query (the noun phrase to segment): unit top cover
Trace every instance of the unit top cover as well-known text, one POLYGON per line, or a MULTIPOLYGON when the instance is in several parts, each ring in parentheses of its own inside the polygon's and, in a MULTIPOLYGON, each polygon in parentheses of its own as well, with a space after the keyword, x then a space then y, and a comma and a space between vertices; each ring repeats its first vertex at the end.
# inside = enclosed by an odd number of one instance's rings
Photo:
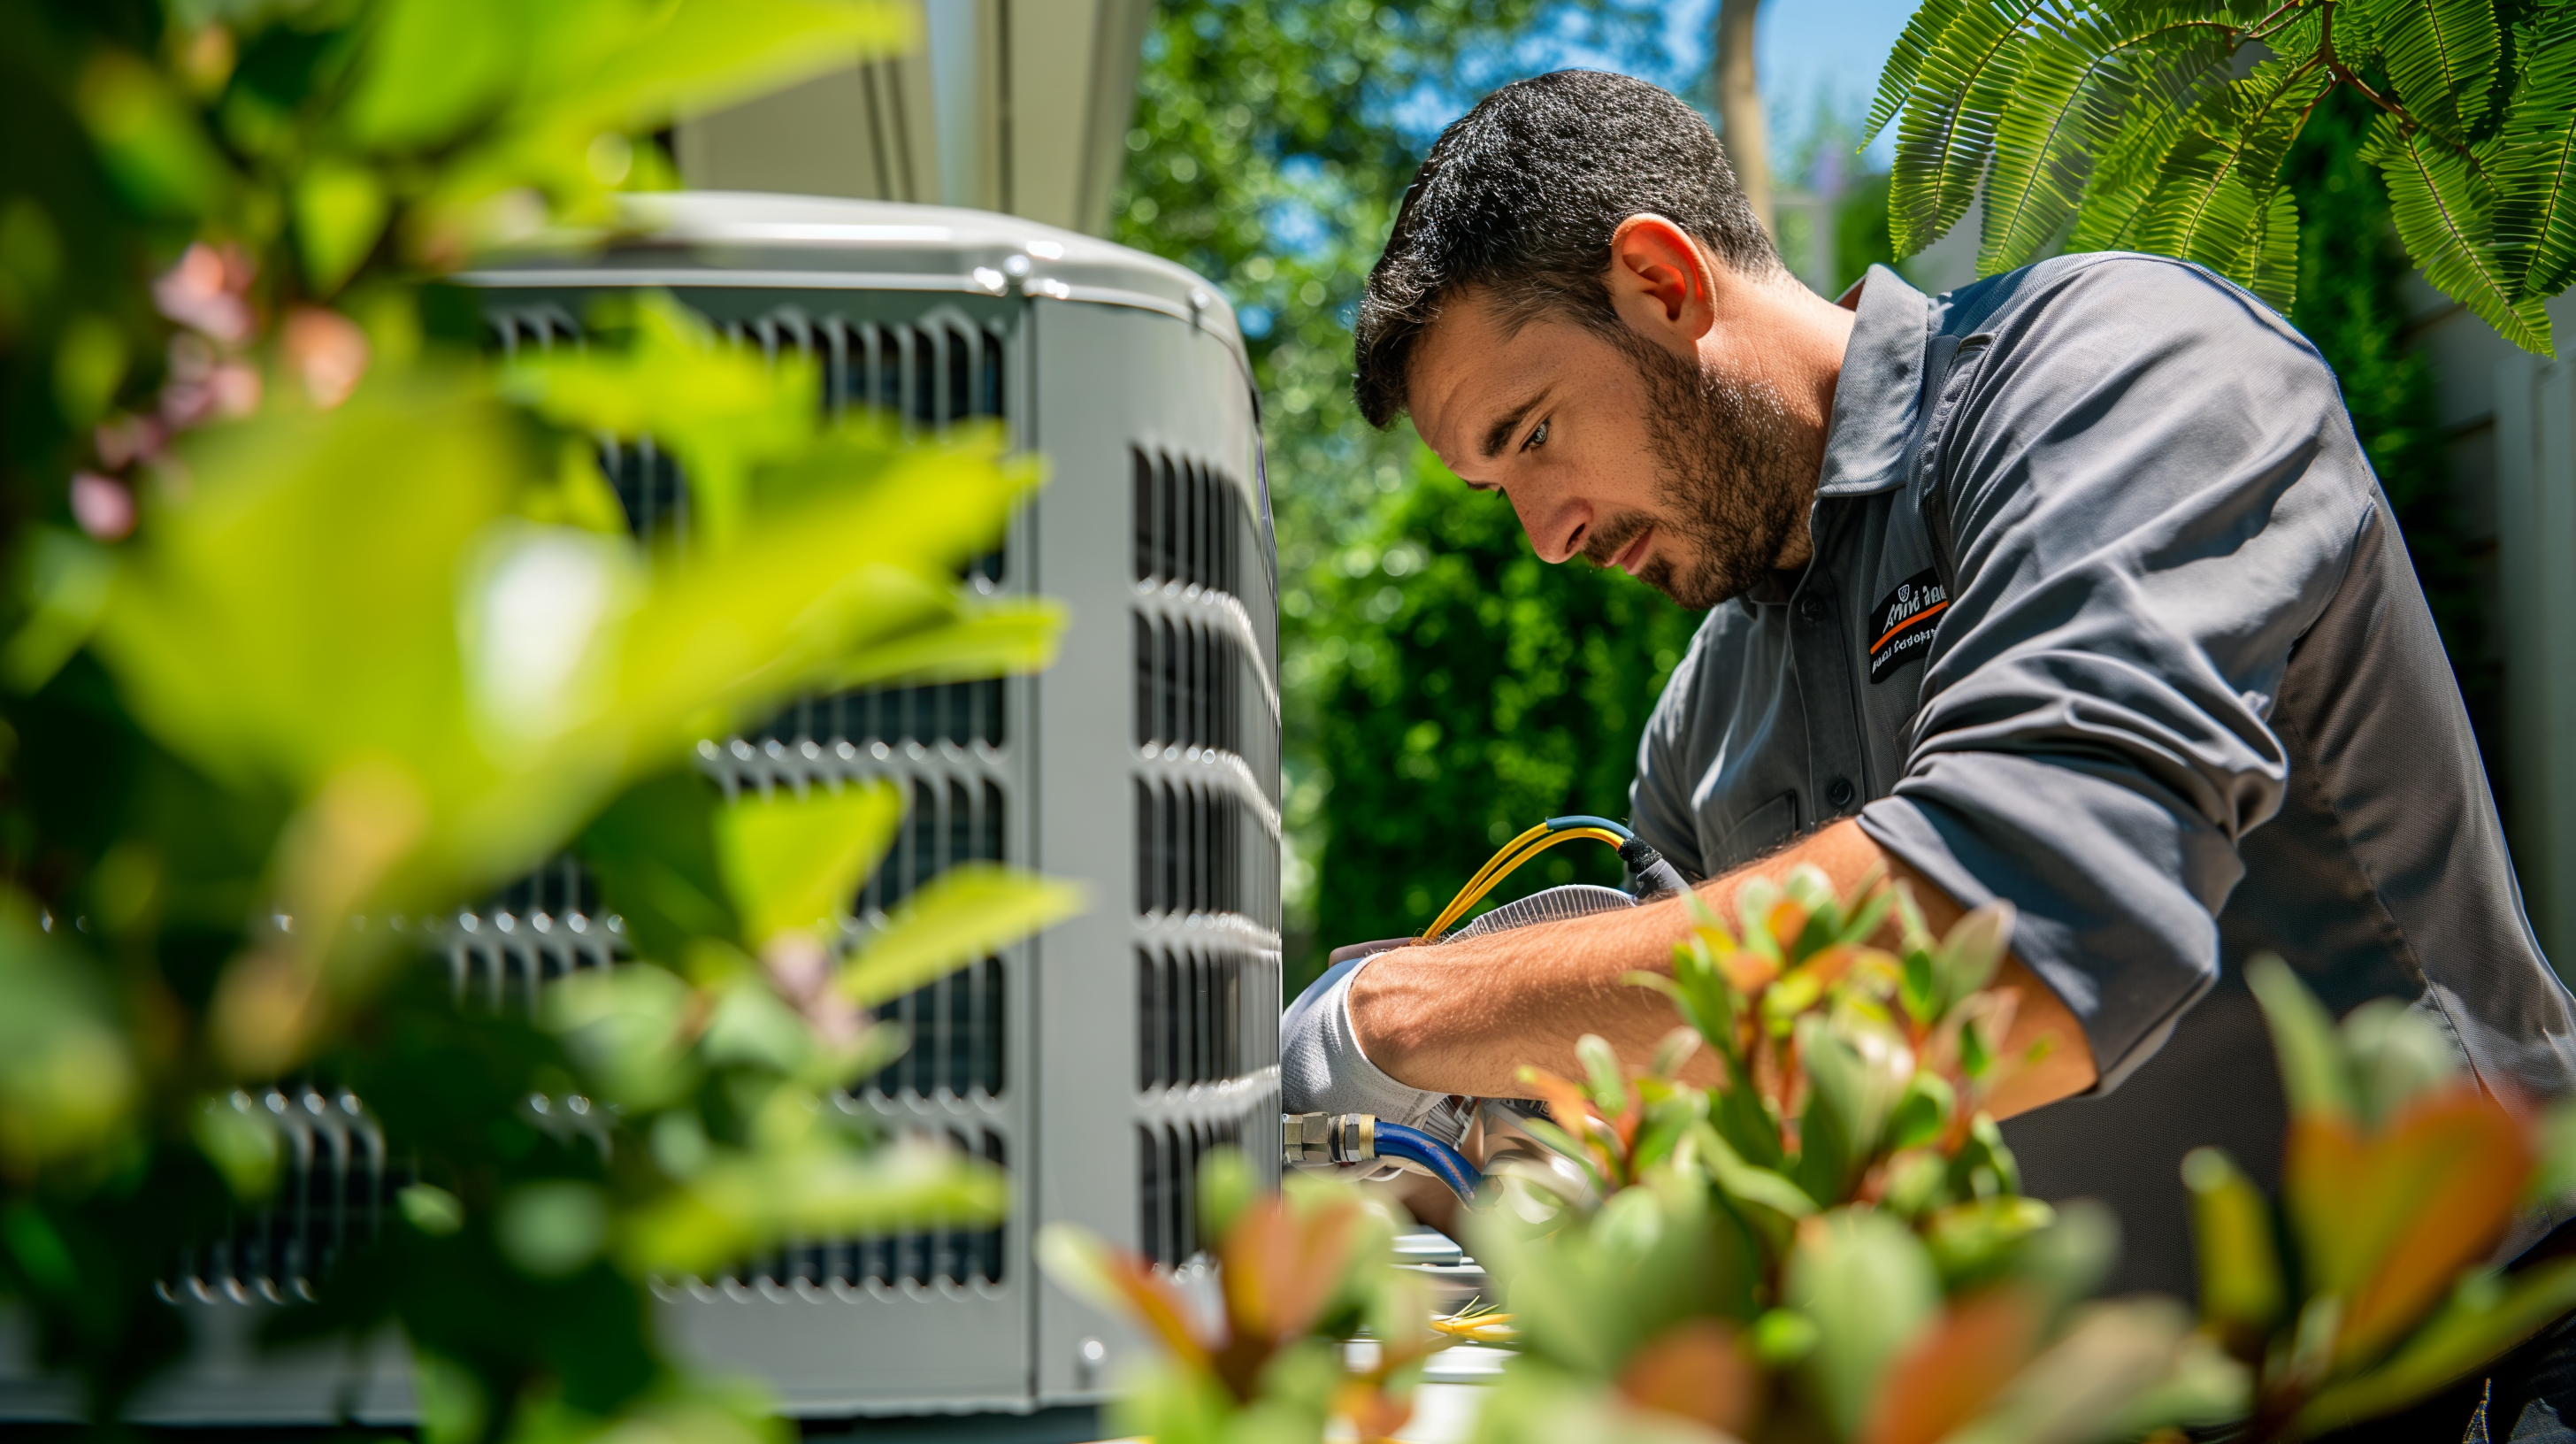
POLYGON ((479 285, 722 284, 884 290, 938 290, 1137 306, 1191 321, 1242 350, 1234 313, 1218 290, 1178 264, 1089 236, 998 213, 887 202, 744 192, 666 192, 624 196, 625 224, 620 233, 551 236, 535 247, 495 258, 460 280, 479 285))

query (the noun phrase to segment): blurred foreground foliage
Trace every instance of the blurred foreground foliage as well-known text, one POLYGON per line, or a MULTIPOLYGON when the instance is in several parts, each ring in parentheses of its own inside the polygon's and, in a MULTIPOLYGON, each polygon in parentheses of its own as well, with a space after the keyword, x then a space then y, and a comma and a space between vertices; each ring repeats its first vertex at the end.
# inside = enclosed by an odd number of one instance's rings
POLYGON ((1419 1301, 1391 1264, 1384 1220, 1345 1183, 1294 1178, 1286 1205, 1246 1204, 1229 1160, 1203 1174, 1204 1226, 1226 1264, 1222 1312, 1193 1311, 1161 1276, 1096 1240, 1051 1230, 1043 1260, 1069 1286, 1124 1304, 1164 1340, 1165 1362, 1130 1383, 1124 1424, 1168 1443, 1320 1440, 1335 1417, 1364 1441, 1404 1425, 1427 1357, 1459 1343, 1515 1352, 1475 1418, 1479 1444, 1578 1439, 1639 1444, 2062 1444, 2147 1439, 2304 1440, 2403 1409, 2476 1372, 2576 1304, 2576 1259, 2501 1274, 2486 1263, 2525 1210, 2563 1193, 2576 1157, 2576 1114, 2536 1115, 2480 1089, 2433 1020, 2394 1001, 2369 1003, 2337 1025, 2277 958, 2252 967, 2292 1108, 2282 1199, 2265 1199, 2224 1155, 2205 1149, 2186 1160, 2204 1281, 2199 1317, 2169 1298, 2095 1298, 2118 1246, 2107 1210, 2031 1200, 1983 1100, 2029 1059, 2002 1052, 2018 995, 1989 986, 2009 943, 2010 913, 1980 908, 1936 939, 1901 888, 1867 887, 1838 900, 1821 872, 1748 880, 1727 924, 1702 905, 1669 971, 1631 977, 1670 996, 1684 1021, 1642 1067, 1587 1036, 1580 1080, 1521 1072, 1551 1114, 1490 1145, 1488 1184, 1466 1231, 1501 1300, 1419 1327, 1419 1301), (1341 1347, 1367 1326, 1375 1349, 1341 1347))
POLYGON ((0 20, 0 405, 7 407, 0 683, 0 1301, 104 1420, 185 1350, 188 1312, 159 1293, 183 1254, 277 1201, 315 1133, 380 1134, 391 1196, 378 1240, 333 1259, 275 1260, 266 1338, 406 1342, 429 1439, 574 1439, 622 1425, 716 1439, 774 1433, 761 1400, 690 1377, 653 1340, 647 1278, 706 1273, 787 1239, 994 1221, 1007 1195, 992 1169, 833 1105, 907 1044, 867 1011, 1070 911, 1069 889, 989 868, 951 871, 884 918, 845 915, 901 823, 902 794, 882 781, 728 800, 694 766, 691 751, 809 691, 1042 666, 1062 618, 1045 603, 983 601, 957 581, 1038 478, 988 433, 908 446, 871 420, 827 426, 813 375, 723 346, 691 312, 653 295, 602 308, 583 349, 505 364, 480 352, 471 308, 437 278, 490 247, 617 226, 617 190, 663 184, 669 165, 646 136, 670 119, 911 41, 912 11, 871 0, 8 0, 0 20), (596 878, 622 963, 555 981, 513 1014, 466 996, 440 964, 457 912, 569 847, 596 878), (635 537, 597 459, 599 438, 653 434, 692 487, 691 535, 635 537))

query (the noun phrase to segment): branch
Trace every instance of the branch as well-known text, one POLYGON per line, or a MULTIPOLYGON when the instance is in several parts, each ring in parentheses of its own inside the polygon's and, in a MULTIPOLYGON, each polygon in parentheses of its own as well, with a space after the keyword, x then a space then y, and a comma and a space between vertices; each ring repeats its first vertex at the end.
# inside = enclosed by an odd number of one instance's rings
MULTIPOLYGON (((2284 0, 2276 9, 2239 32, 2242 40, 2263 41, 2278 29, 2273 23, 2277 19, 2285 26, 2294 13, 2310 2, 2310 0, 2284 0)), ((2333 6, 2333 0, 2328 0, 2323 7, 2330 17, 2333 6)))
MULTIPOLYGON (((2319 49, 2314 59, 2323 63, 2340 83, 2351 85, 2375 106, 2398 120, 2407 132, 2429 131, 2426 126, 2399 103, 2382 95, 2364 81, 2335 54, 2333 43, 2335 0, 2325 3, 2319 49)), ((2436 133, 2435 138, 2473 163, 2475 158, 2467 146, 2447 139, 2436 133)))

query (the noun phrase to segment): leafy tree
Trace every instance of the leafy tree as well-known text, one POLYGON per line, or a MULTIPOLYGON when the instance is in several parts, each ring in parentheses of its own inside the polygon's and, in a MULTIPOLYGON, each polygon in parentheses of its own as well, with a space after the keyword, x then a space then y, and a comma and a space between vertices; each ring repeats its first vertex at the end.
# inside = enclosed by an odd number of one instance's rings
POLYGON ((1891 53, 1867 128, 1898 127, 1890 221, 1899 252, 1916 252, 1954 225, 1982 189, 1981 274, 2013 269, 2051 248, 2144 250, 2203 262, 2287 310, 2299 283, 2301 210, 2283 174, 2283 159, 2330 93, 2347 89, 2375 108, 2364 155, 2384 182, 2399 236, 2432 282, 2517 344, 2544 356, 2552 352, 2543 304, 2576 276, 2576 8, 2483 0, 2245 0, 2204 8, 2141 0, 2056 4, 2035 0, 1926 0, 1891 53))
MULTIPOLYGON (((1412 484, 1317 579, 1318 741, 1336 769, 1320 863, 1333 944, 1418 933, 1495 848, 1544 817, 1580 812, 1624 818, 1642 726, 1700 619, 1638 581, 1587 562, 1551 566, 1537 558, 1507 501, 1469 493, 1426 448, 1416 446, 1412 484)), ((1516 873, 1487 898, 1490 905, 1576 878, 1616 884, 1621 867, 1606 849, 1559 848, 1516 873)))
POLYGON ((909 448, 874 423, 824 424, 812 370, 731 349, 666 298, 599 314, 585 349, 508 363, 482 353, 470 306, 433 283, 465 259, 545 224, 613 225, 619 190, 668 176, 645 135, 682 105, 720 103, 907 40, 906 12, 863 0, 203 0, 11 3, 0 6, 0 397, 8 418, 0 467, 0 716, 10 745, 0 780, 0 1300, 28 1323, 41 1362, 77 1376, 104 1420, 185 1347, 180 1314, 155 1295, 181 1253, 279 1201, 296 1138, 378 1136, 392 1168, 381 1239, 297 1268, 319 1299, 273 1316, 273 1336, 404 1334, 430 1438, 583 1437, 619 1425, 723 1440, 768 1431, 757 1399, 689 1377, 652 1339, 648 1277, 705 1272, 785 1238, 995 1218, 1004 1190, 990 1170, 819 1106, 904 1047, 865 1010, 1064 911, 1063 891, 983 870, 949 874, 888 919, 844 916, 901 820, 897 789, 863 783, 726 805, 690 765, 696 738, 760 719, 797 692, 1040 664, 1059 620, 1046 605, 983 603, 957 580, 1035 479, 987 434, 909 448), (469 1005, 445 977, 442 921, 567 846, 588 861, 629 961, 555 984, 514 1018, 469 1005), (684 464, 699 524, 685 549, 632 534, 597 460, 597 437, 651 432, 684 464))
MULTIPOLYGON (((1338 604, 1359 551, 1383 553, 1381 512, 1405 506, 1424 480, 1408 426, 1377 434, 1361 421, 1349 395, 1350 318, 1404 188, 1439 127, 1495 85, 1587 55, 1643 72, 1654 68, 1662 21, 1647 0, 1424 0, 1399 7, 1352 0, 1171 0, 1157 5, 1146 49, 1127 169, 1113 206, 1114 239, 1183 263, 1223 286, 1238 308, 1263 402, 1269 476, 1278 532, 1290 831, 1291 981, 1319 926, 1339 939, 1381 912, 1306 871, 1338 827, 1394 816, 1395 756, 1339 756, 1325 744, 1323 716, 1336 685, 1329 638, 1357 636, 1338 604)), ((1652 673, 1651 649, 1614 663, 1652 673)), ((1472 505, 1464 490, 1449 489, 1448 504, 1472 505)))

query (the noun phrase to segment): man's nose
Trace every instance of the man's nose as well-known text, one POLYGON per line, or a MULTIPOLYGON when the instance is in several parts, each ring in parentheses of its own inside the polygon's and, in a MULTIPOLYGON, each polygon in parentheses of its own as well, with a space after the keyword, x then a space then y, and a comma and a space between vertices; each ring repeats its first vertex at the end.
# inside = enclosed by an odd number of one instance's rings
POLYGON ((1561 563, 1578 554, 1589 532, 1593 514, 1588 504, 1571 497, 1526 496, 1516 491, 1511 494, 1513 507, 1538 556, 1549 564, 1561 563))

